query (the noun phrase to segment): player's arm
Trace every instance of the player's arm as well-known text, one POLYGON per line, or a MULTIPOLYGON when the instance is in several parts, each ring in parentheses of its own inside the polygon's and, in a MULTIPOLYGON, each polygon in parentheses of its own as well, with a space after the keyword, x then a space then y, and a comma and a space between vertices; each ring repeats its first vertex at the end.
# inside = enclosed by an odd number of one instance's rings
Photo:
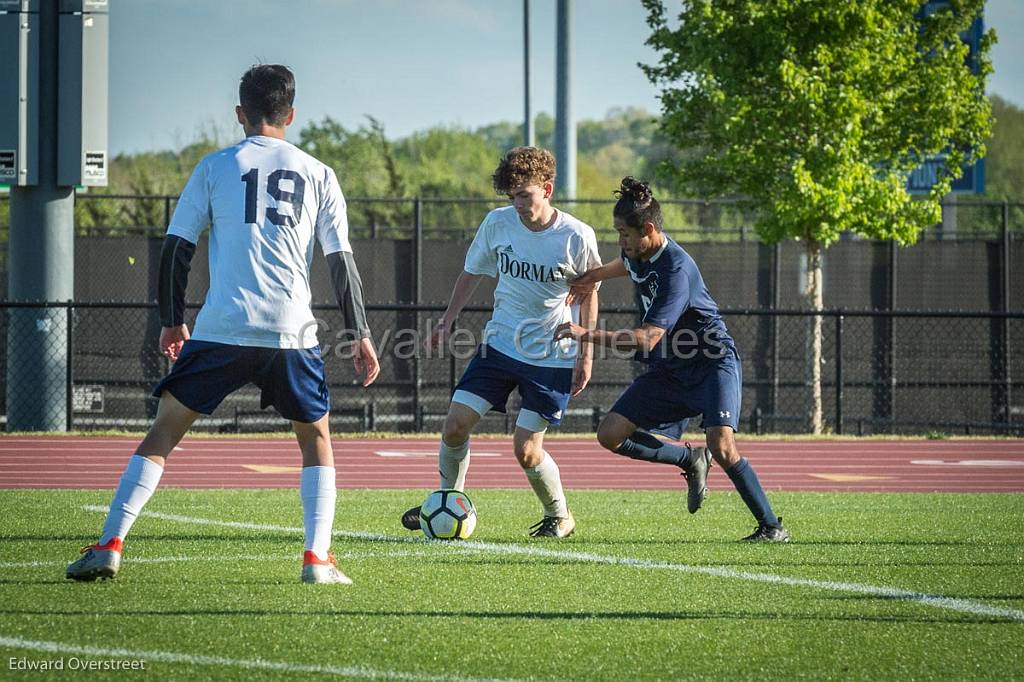
POLYGON ((158 279, 157 296, 162 328, 158 345, 160 352, 173 361, 177 360, 185 341, 190 337, 189 329, 184 322, 185 298, 188 278, 194 253, 201 234, 210 225, 211 213, 207 163, 205 157, 194 169, 180 195, 162 246, 158 279))
POLYGON ((452 330, 453 325, 464 308, 468 303, 484 275, 480 274, 474 274, 464 270, 456 280, 446 311, 436 325, 427 341, 428 348, 437 348, 452 330))
MULTIPOLYGON (((589 382, 592 375, 593 353, 593 345, 589 343, 583 343, 578 346, 576 363, 574 370, 572 393, 573 398, 581 393, 589 382)), ((580 326, 585 329, 592 330, 596 327, 598 312, 598 290, 592 290, 582 295, 578 302, 580 306, 579 311, 580 326)))
POLYGON ((363 288, 360 276, 352 253, 348 251, 338 251, 326 255, 331 275, 332 286, 342 315, 345 333, 351 336, 356 346, 353 358, 356 371, 360 377, 363 386, 369 386, 377 377, 380 370, 379 361, 372 343, 363 297, 363 288))
POLYGON ((194 243, 178 235, 168 234, 165 238, 161 250, 157 296, 159 312, 162 328, 159 341, 159 350, 169 359, 176 361, 184 343, 190 336, 188 328, 184 321, 185 299, 189 272, 196 247, 194 243))
POLYGON ((626 276, 628 274, 621 257, 608 263, 591 269, 575 278, 569 279, 570 289, 567 299, 568 304, 580 302, 585 294, 596 289, 596 285, 600 282, 609 279, 626 276))
POLYGON ((595 329, 589 329, 571 322, 565 322, 557 328, 554 336, 555 340, 572 338, 584 344, 600 345, 624 352, 635 351, 649 352, 661 341, 666 330, 661 327, 647 323, 637 328, 612 331, 595 329))

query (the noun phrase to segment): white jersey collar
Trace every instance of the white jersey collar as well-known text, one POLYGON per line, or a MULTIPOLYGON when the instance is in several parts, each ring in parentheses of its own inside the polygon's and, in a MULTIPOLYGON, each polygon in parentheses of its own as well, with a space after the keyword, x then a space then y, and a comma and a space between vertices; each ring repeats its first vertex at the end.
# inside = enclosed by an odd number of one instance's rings
POLYGON ((669 238, 665 234, 663 243, 655 253, 648 261, 650 263, 654 263, 662 254, 666 249, 669 243, 669 238))

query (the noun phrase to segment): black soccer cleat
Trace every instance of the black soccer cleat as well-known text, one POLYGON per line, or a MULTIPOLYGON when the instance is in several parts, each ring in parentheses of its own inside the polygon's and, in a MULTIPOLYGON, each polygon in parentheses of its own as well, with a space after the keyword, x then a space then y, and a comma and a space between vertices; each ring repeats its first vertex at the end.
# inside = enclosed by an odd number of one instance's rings
POLYGON ((543 517, 541 521, 533 525, 530 529, 530 536, 534 537, 549 538, 565 538, 570 536, 574 533, 576 526, 575 521, 571 513, 566 517, 559 517, 547 516, 543 517))
POLYGON ((705 447, 690 447, 690 455, 688 463, 683 469, 682 474, 687 482, 687 507, 690 514, 696 513, 700 508, 707 494, 707 478, 711 465, 712 456, 709 449, 705 447))
POLYGON ((778 518, 779 526, 773 526, 765 524, 760 524, 758 528, 750 535, 741 539, 746 542, 759 543, 788 543, 790 540, 790 534, 782 525, 782 516, 778 518))
POLYGON ((401 525, 408 530, 413 531, 417 531, 421 530, 420 521, 420 515, 421 507, 417 506, 406 511, 401 518, 401 525))

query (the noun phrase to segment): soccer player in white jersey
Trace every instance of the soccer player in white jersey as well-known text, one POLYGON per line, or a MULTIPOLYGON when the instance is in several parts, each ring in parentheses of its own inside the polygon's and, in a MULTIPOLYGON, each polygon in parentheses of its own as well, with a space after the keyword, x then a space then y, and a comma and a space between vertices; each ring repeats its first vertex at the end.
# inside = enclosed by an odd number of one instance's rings
MULTIPOLYGON (((543 507, 543 519, 531 528, 532 537, 564 538, 572 534, 576 524, 566 502, 557 465, 544 448, 543 437, 549 426, 559 424, 571 395, 579 395, 591 377, 592 347, 551 340, 558 324, 575 319, 589 329, 597 315, 597 292, 582 298, 576 311, 566 303, 571 278, 601 264, 593 228, 551 205, 556 160, 549 151, 531 147, 513 148, 502 158, 492 178, 496 192, 507 195, 513 204, 490 212, 482 222, 466 256, 465 267, 455 283, 449 305, 427 342, 431 348, 444 343, 459 315, 483 276, 497 278, 493 314, 484 331, 484 340, 457 385, 444 426, 439 455, 440 488, 463 490, 470 461, 469 436, 479 419, 492 409, 505 413, 507 398, 516 389, 523 400, 514 435, 514 453, 543 507)), ((410 530, 419 530, 419 506, 404 512, 401 525, 410 530)))
POLYGON ((237 117, 247 137, 240 143, 210 154, 199 163, 187 183, 168 228, 161 256, 158 298, 162 327, 158 347, 175 365, 153 391, 160 401, 155 421, 123 472, 98 543, 84 548, 82 557, 67 568, 67 579, 113 578, 119 570, 124 538, 158 484, 168 456, 200 414, 210 414, 228 394, 251 382, 262 390, 261 406, 271 405, 293 424, 302 455, 300 494, 304 513, 305 547, 301 576, 302 582, 346 584, 352 581, 338 570, 329 551, 336 499, 335 470, 328 426, 330 401, 310 303, 309 275, 316 237, 329 262, 335 291, 354 345, 354 365, 365 387, 380 373, 362 302, 362 287, 349 244, 345 201, 333 170, 284 140, 286 127, 293 122, 294 76, 284 65, 255 65, 241 77, 237 117), (210 287, 191 336, 183 317, 187 277, 197 241, 212 220, 209 244, 210 287))

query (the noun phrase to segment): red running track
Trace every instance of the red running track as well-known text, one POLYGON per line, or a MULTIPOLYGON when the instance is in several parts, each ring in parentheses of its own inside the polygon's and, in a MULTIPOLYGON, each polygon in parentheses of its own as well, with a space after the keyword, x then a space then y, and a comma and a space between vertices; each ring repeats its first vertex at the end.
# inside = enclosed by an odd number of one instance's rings
MULTIPOLYGON (((740 442, 741 452, 753 462, 764 486, 770 490, 821 491, 1014 492, 1024 492, 1024 441, 838 441, 740 442)), ((120 438, 20 437, 0 437, 0 488, 114 488, 137 439, 120 438)), ((293 440, 215 439, 187 438, 170 458, 161 484, 189 488, 268 488, 298 486, 299 450, 293 440)), ((437 484, 436 440, 414 439, 406 440, 336 440, 334 444, 340 488, 429 488, 437 484)), ((681 489, 684 484, 673 467, 630 460, 604 451, 594 440, 550 440, 546 445, 559 464, 565 486, 580 489, 681 489)), ((512 453, 511 439, 474 439, 473 458, 467 484, 473 487, 524 488, 528 484, 512 453)), ((732 484, 717 466, 708 478, 711 490, 732 490, 732 484)))

